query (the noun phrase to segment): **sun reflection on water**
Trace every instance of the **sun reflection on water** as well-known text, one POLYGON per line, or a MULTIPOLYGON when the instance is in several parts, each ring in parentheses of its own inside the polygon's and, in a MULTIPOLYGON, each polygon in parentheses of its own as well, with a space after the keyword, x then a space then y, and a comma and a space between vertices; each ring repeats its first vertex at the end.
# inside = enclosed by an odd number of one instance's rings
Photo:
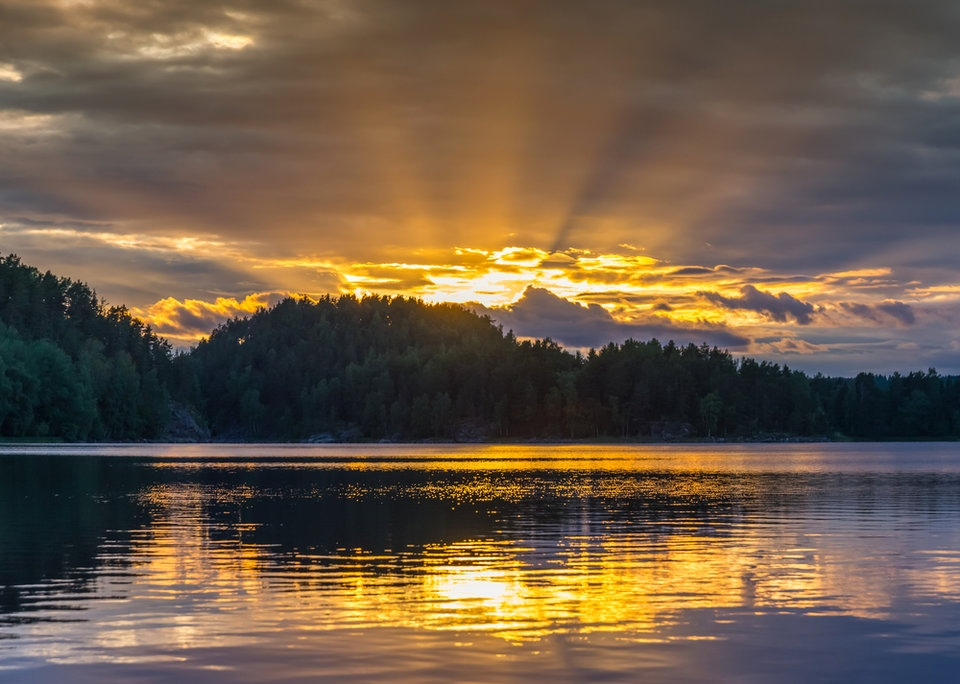
POLYGON ((131 529, 128 542, 103 541, 101 563, 82 621, 73 626, 41 620, 17 628, 21 651, 52 663, 157 661, 200 648, 243 648, 270 638, 313 639, 336 632, 399 629, 452 636, 462 641, 481 636, 515 646, 608 634, 619 642, 656 643, 722 638, 720 627, 752 615, 796 614, 885 620, 901 617, 902 605, 960 601, 960 493, 953 479, 938 487, 906 476, 842 476, 842 467, 825 473, 813 465, 789 475, 749 467, 749 458, 723 472, 715 467, 712 455, 687 459, 682 470, 654 455, 641 464, 610 449, 598 459, 575 462, 568 453, 533 459, 495 448, 491 459, 476 450, 471 458, 420 460, 356 458, 354 453, 338 461, 170 460, 162 457, 148 465, 158 479, 130 493, 149 522, 131 529))
POLYGON ((728 520, 699 518, 682 507, 706 505, 729 493, 723 483, 695 477, 660 482, 633 475, 609 479, 573 476, 552 486, 534 476, 523 479, 472 477, 457 483, 424 481, 403 486, 368 487, 354 482, 339 488, 344 499, 362 499, 371 495, 450 500, 453 507, 480 502, 535 502, 549 496, 559 500, 623 501, 669 497, 682 503, 674 517, 637 530, 612 522, 609 510, 584 512, 579 535, 575 517, 561 528, 518 517, 504 520, 497 536, 376 552, 361 548, 340 548, 320 554, 307 551, 279 553, 273 546, 243 541, 259 524, 242 521, 242 502, 256 495, 253 489, 209 490, 196 485, 165 486, 146 491, 142 498, 155 508, 155 522, 134 545, 141 589, 130 596, 133 601, 167 600, 211 604, 185 622, 174 620, 165 639, 185 645, 198 637, 196 621, 216 613, 222 638, 247 634, 251 619, 261 629, 283 624, 311 630, 379 626, 489 633, 516 643, 560 633, 617 632, 642 641, 666 639, 686 611, 718 608, 757 611, 795 610, 866 617, 885 617, 904 579, 925 595, 956 598, 959 574, 955 555, 941 554, 929 567, 912 569, 905 577, 892 577, 868 555, 869 542, 836 530, 816 538, 779 520, 732 527, 728 520), (224 503, 238 507, 236 521, 211 520, 206 508, 224 503))

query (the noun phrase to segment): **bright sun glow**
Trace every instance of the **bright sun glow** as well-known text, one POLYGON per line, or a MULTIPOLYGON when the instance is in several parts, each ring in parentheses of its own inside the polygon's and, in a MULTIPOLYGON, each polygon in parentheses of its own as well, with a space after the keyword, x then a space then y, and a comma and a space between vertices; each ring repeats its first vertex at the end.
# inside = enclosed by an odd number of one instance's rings
MULTIPOLYGON (((409 261, 351 261, 318 254, 273 254, 263 243, 222 240, 218 235, 121 233, 105 230, 6 224, 1 229, 4 235, 50 240, 79 249, 109 248, 126 252, 150 253, 161 259, 229 260, 236 272, 249 274, 249 280, 277 284, 274 288, 213 297, 166 298, 130 309, 175 345, 191 346, 228 318, 247 315, 286 296, 365 295, 407 296, 433 303, 447 302, 486 307, 491 311, 518 306, 529 291, 545 291, 568 306, 555 314, 561 317, 576 313, 593 324, 602 319, 626 325, 681 329, 735 329, 756 339, 752 353, 821 354, 832 348, 802 334, 813 327, 909 325, 925 307, 957 302, 960 289, 954 284, 903 287, 888 268, 862 269, 801 276, 777 274, 757 267, 678 265, 642 253, 628 244, 610 252, 575 249, 552 251, 520 244, 491 250, 470 246, 422 251, 409 261), (886 292, 898 293, 899 299, 884 296, 886 292)), ((34 127, 41 132, 47 124, 45 117, 7 117, 0 127, 34 127)))

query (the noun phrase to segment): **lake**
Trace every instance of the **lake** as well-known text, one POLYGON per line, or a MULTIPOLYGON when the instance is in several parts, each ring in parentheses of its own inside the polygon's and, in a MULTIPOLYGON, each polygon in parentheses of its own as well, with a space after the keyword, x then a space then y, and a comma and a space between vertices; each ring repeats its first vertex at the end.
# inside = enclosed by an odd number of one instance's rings
POLYGON ((824 682, 960 682, 960 444, 765 444, 672 446, 206 445, 0 446, 0 681, 21 682, 532 682, 824 682))

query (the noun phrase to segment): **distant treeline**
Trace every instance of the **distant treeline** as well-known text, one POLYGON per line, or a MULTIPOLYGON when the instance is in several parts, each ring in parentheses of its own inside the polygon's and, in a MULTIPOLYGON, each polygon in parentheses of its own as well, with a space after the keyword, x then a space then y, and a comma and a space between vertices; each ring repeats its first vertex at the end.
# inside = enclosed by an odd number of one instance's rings
POLYGON ((744 439, 785 438, 927 439, 960 437, 960 378, 930 371, 888 376, 861 374, 854 378, 815 377, 769 362, 735 358, 716 347, 627 340, 583 355, 569 353, 550 340, 521 341, 489 320, 453 304, 430 305, 401 297, 288 299, 248 317, 225 322, 191 352, 179 354, 121 307, 106 307, 87 286, 26 267, 13 255, 0 260, 0 436, 106 440, 162 439, 171 434, 171 417, 189 411, 220 440, 375 440, 596 439, 659 440, 709 438, 744 439))

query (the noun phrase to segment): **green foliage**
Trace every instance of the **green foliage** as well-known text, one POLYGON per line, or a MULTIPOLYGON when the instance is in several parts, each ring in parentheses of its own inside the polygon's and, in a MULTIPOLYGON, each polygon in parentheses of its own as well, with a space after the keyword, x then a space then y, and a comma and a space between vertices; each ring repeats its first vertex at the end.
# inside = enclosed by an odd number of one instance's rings
POLYGON ((0 437, 32 437, 74 440, 129 440, 156 438, 166 426, 171 375, 170 346, 121 307, 106 307, 86 285, 24 265, 16 255, 0 257, 0 437))
POLYGON ((0 437, 81 440, 155 439, 164 434, 171 397, 190 408, 221 440, 370 440, 584 439, 664 440, 686 438, 745 439, 846 436, 858 439, 949 439, 960 437, 960 378, 939 376, 934 369, 889 377, 863 373, 853 378, 813 377, 767 361, 736 358, 714 347, 630 340, 581 355, 569 353, 550 340, 519 340, 485 318, 453 304, 430 305, 401 297, 287 299, 248 318, 227 321, 189 353, 172 356, 170 346, 121 307, 106 307, 86 285, 37 271, 12 255, 0 259, 0 437))
POLYGON ((400 298, 287 299, 271 309, 222 325, 186 359, 197 376, 192 390, 217 437, 224 439, 444 439, 611 438, 624 439, 832 437, 843 434, 858 438, 952 438, 960 432, 960 393, 957 378, 942 378, 932 371, 888 378, 863 374, 854 379, 813 377, 770 362, 733 358, 728 352, 711 347, 630 340, 591 351, 586 357, 570 354, 549 340, 522 341, 464 308, 400 298))
MULTIPOLYGON (((519 375, 520 347, 487 320, 454 305, 427 305, 407 298, 343 297, 318 300, 288 299, 249 318, 228 321, 198 345, 189 358, 197 370, 200 406, 218 436, 241 439, 300 439, 323 434, 396 439, 452 438, 468 423, 487 431, 493 405, 519 375)), ((567 358, 555 344, 537 343, 537 349, 567 358)))

